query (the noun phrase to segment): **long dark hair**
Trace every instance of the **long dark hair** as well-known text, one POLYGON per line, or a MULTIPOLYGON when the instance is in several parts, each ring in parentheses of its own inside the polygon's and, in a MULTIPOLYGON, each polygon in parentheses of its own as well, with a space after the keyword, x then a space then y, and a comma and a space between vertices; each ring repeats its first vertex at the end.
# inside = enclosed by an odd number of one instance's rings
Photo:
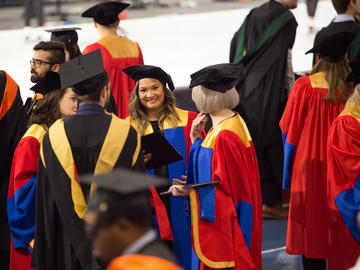
POLYGON ((38 124, 43 126, 47 129, 57 120, 63 117, 61 113, 59 103, 60 101, 68 90, 57 89, 57 90, 52 91, 47 94, 41 99, 37 103, 33 109, 30 118, 28 122, 28 127, 34 124, 38 124))
MULTIPOLYGON (((140 135, 143 135, 150 121, 149 121, 147 113, 146 108, 141 104, 139 96, 139 82, 137 82, 134 89, 129 106, 130 114, 130 121, 133 121, 135 124, 135 128, 140 135)), ((176 111, 175 106, 175 97, 173 93, 162 83, 164 95, 163 107, 158 117, 158 124, 161 131, 165 130, 164 129, 164 123, 165 119, 168 119, 172 126, 176 127, 178 122, 180 119, 176 111)))
POLYGON ((310 75, 320 72, 325 72, 325 79, 329 86, 328 96, 324 100, 328 102, 332 102, 336 103, 340 101, 337 95, 337 91, 343 95, 343 99, 341 99, 342 102, 346 102, 347 98, 352 94, 353 90, 351 83, 346 82, 347 77, 351 70, 348 64, 348 60, 344 56, 344 58, 337 62, 333 63, 328 62, 320 57, 319 59, 311 71, 310 75))

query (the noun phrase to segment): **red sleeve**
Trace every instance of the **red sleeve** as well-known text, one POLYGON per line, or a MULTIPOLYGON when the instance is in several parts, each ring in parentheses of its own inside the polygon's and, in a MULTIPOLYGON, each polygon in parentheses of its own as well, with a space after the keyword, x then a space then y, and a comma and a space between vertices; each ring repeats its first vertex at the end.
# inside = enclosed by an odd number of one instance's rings
POLYGON ((138 48, 139 54, 138 58, 139 60, 138 66, 139 65, 143 65, 144 64, 142 52, 138 43, 136 43, 138 48))
POLYGON ((329 131, 328 142, 328 154, 330 157, 328 163, 328 177, 331 181, 332 188, 331 189, 335 196, 341 192, 354 187, 355 181, 360 174, 360 139, 359 135, 360 127, 360 123, 354 117, 347 115, 341 116, 335 120, 329 131))
POLYGON ((286 141, 292 145, 296 146, 298 142, 300 133, 299 131, 302 126, 305 118, 307 109, 306 88, 310 86, 310 81, 309 77, 301 77, 296 81, 294 86, 291 92, 285 109, 282 117, 280 121, 280 127, 282 132, 283 138, 283 144, 286 141))

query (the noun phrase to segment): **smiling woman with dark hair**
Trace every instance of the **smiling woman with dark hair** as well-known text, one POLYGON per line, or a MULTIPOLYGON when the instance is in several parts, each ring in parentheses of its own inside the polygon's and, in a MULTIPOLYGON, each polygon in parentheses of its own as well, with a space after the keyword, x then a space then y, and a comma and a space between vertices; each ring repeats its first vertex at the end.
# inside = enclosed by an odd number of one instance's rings
MULTIPOLYGON (((130 115, 128 119, 141 136, 156 132, 163 133, 166 138, 183 157, 185 159, 166 165, 148 171, 148 174, 162 176, 169 179, 169 185, 173 185, 173 179, 183 179, 175 181, 185 183, 183 181, 186 173, 188 153, 191 147, 190 133, 191 125, 197 114, 194 112, 181 110, 175 107, 175 98, 172 91, 175 89, 171 77, 159 67, 147 65, 139 65, 124 69, 124 72, 131 78, 135 80, 136 84, 130 104, 130 115)), ((191 242, 191 236, 188 224, 184 198, 178 198, 165 196, 162 200, 167 208, 170 219, 174 241, 172 246, 175 254, 179 262, 186 269, 191 269, 191 255, 192 251, 191 242)), ((144 153, 145 163, 151 160, 151 153, 144 153)), ((164 220, 156 220, 159 224, 160 234, 162 236, 161 224, 164 220)))

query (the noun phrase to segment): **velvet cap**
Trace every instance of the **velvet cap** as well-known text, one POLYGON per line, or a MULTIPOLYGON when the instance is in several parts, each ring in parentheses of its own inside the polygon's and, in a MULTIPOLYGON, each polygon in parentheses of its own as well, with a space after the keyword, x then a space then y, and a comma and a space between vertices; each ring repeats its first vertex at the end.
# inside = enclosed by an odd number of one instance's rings
POLYGON ((107 26, 114 23, 118 20, 118 15, 125 9, 130 6, 130 4, 116 1, 106 1, 108 2, 103 2, 95 5, 91 7, 85 11, 80 15, 83 17, 87 17, 92 18, 98 23, 102 25, 107 26))
POLYGON ((156 79, 160 81, 165 85, 167 84, 170 90, 172 91, 175 89, 171 76, 159 67, 150 65, 137 65, 129 67, 123 69, 124 74, 125 73, 136 82, 144 78, 151 78, 156 79))
POLYGON ((61 28, 47 29, 44 31, 51 33, 50 41, 60 41, 65 43, 69 43, 76 44, 78 41, 78 35, 76 31, 77 30, 81 30, 81 28, 77 27, 72 27, 68 28, 61 28))
POLYGON ((196 86, 201 85, 210 90, 223 93, 233 88, 236 81, 237 80, 242 77, 243 69, 241 65, 235 64, 226 63, 224 64, 220 64, 208 66, 190 75, 191 76, 190 89, 196 86))
POLYGON ((314 53, 319 54, 320 57, 329 62, 336 62, 343 58, 346 53, 349 46, 357 34, 352 31, 345 29, 340 29, 336 28, 331 25, 320 30, 315 40, 315 43, 313 48, 306 52, 306 54, 310 53, 314 53))

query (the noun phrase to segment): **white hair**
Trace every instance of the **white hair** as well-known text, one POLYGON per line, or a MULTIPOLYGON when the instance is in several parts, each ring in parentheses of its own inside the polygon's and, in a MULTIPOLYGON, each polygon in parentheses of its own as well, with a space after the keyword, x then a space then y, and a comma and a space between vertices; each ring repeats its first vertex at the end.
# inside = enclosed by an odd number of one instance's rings
POLYGON ((232 109, 238 105, 239 101, 239 95, 237 91, 234 87, 228 90, 224 93, 219 92, 209 89, 208 89, 201 85, 197 85, 192 90, 192 99, 196 105, 199 111, 206 113, 216 112, 223 109, 232 109))

